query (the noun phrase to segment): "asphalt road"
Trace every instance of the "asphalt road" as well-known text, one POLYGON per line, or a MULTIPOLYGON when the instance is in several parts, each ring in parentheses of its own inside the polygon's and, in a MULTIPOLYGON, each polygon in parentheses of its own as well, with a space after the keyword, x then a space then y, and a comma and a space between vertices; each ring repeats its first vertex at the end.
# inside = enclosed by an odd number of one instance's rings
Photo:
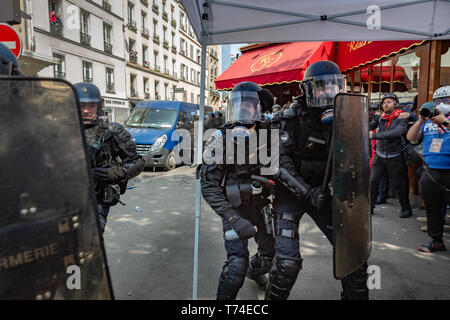
MULTIPOLYGON (((163 299, 192 300, 195 208, 195 169, 184 166, 169 172, 147 170, 129 183, 131 187, 121 199, 126 205, 119 204, 111 209, 104 237, 107 256, 116 299, 136 299, 143 300, 163 299)), ((389 199, 386 205, 377 206, 372 219, 372 251, 368 264, 379 266, 381 288, 370 290, 370 299, 450 299, 450 251, 430 254, 418 253, 417 245, 429 242, 427 234, 419 230, 423 224, 416 221, 415 217, 425 215, 424 210, 414 209, 414 217, 402 219, 398 217, 399 205, 395 199, 389 199)), ((310 217, 306 215, 301 219, 300 230, 301 252, 304 260, 303 266, 289 299, 340 299, 341 282, 333 279, 332 248, 310 217)), ((198 299, 215 299, 218 280, 226 256, 224 248, 220 219, 202 198, 199 244, 198 299)), ((263 299, 263 295, 254 282, 247 279, 236 298, 243 300, 263 299)), ((249 240, 249 247, 251 255, 257 251, 253 240, 249 240)), ((450 249, 450 234, 445 234, 446 247, 450 249)))

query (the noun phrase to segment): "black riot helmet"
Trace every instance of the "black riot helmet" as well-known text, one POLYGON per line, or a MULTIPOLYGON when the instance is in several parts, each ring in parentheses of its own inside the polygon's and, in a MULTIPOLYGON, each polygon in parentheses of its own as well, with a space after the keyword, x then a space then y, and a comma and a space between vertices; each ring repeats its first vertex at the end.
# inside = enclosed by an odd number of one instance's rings
POLYGON ((265 118, 264 113, 271 110, 274 100, 272 93, 268 89, 263 89, 255 83, 245 81, 238 84, 233 88, 231 95, 231 105, 226 115, 226 122, 235 122, 244 125, 252 125, 256 122, 265 122, 265 118))
POLYGON ((100 118, 105 116, 105 113, 103 109, 103 99, 99 90, 98 87, 91 83, 85 82, 75 83, 74 87, 77 91, 80 103, 81 111, 83 118, 83 123, 86 125, 98 124, 100 122, 100 118), (95 104, 97 108, 95 117, 91 119, 86 119, 83 109, 87 105, 93 105, 95 104))
POLYGON ((306 70, 304 76, 304 80, 299 84, 305 95, 307 106, 314 108, 327 109, 333 106, 334 97, 339 93, 344 91, 344 77, 341 73, 339 68, 333 61, 319 61, 310 65, 306 70))
POLYGON ((23 74, 20 69, 18 61, 15 56, 8 47, 7 47, 2 43, 0 41, 0 76, 4 75, 7 76, 18 76, 23 75, 23 74))

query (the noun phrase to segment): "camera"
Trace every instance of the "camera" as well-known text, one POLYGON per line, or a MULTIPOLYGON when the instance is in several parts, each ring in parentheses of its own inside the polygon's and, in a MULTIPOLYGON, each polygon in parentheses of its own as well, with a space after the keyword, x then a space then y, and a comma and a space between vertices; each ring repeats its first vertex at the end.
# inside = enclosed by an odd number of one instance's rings
POLYGON ((426 103, 422 105, 419 111, 420 115, 424 118, 431 118, 438 115, 439 113, 434 102, 426 102, 426 103))

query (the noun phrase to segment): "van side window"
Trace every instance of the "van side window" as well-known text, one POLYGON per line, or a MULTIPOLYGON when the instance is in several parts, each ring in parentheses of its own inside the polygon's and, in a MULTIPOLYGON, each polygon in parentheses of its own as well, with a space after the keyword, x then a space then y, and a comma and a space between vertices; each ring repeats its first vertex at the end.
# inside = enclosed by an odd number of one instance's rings
POLYGON ((186 122, 186 112, 180 112, 179 116, 178 123, 177 127, 184 127, 186 122))

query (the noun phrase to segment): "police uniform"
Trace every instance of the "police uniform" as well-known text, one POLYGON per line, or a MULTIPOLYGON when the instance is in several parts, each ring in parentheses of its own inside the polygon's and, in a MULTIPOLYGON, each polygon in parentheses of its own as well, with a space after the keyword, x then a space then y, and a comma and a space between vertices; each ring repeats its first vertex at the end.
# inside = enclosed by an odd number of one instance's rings
MULTIPOLYGON (((251 164, 250 157, 257 156, 248 149, 248 145, 246 142, 246 163, 241 165, 236 164, 236 159, 226 159, 227 138, 235 139, 226 134, 231 134, 232 130, 240 128, 240 124, 228 122, 219 128, 218 135, 222 137, 224 159, 222 163, 202 164, 198 169, 201 181, 201 189, 204 199, 221 218, 227 259, 223 267, 219 280, 217 295, 217 300, 230 300, 235 299, 239 290, 242 286, 246 276, 255 281, 261 286, 265 286, 266 280, 264 275, 269 271, 274 253, 274 240, 272 235, 267 233, 261 209, 269 204, 266 191, 259 195, 252 194, 252 182, 251 175, 260 175, 261 164, 257 160, 255 164, 251 164), (249 260, 248 239, 253 236, 258 245, 258 253, 249 260), (225 233, 234 228, 240 237, 232 240, 226 240, 225 233), (252 228, 256 225, 256 231, 252 228)), ((237 85, 233 91, 262 90, 255 84, 242 83, 237 85)), ((260 129, 269 129, 268 124, 257 121, 255 129, 256 135, 260 129)), ((220 143, 220 139, 209 141, 208 147, 210 143, 220 143)))
POLYGON ((102 101, 99 89, 94 85, 90 83, 78 83, 74 85, 78 92, 80 102, 92 102, 97 103, 97 115, 89 124, 85 124, 85 131, 86 141, 90 162, 90 166, 93 173, 101 230, 104 231, 105 226, 110 207, 116 205, 120 200, 120 194, 123 194, 126 190, 127 181, 136 176, 144 169, 145 163, 143 159, 136 153, 136 147, 129 134, 121 124, 117 123, 110 123, 100 120, 104 115, 102 108, 102 101))
MULTIPOLYGON (((275 197, 274 207, 277 224, 275 246, 276 250, 271 270, 269 274, 269 283, 266 294, 266 299, 280 300, 287 299, 302 267, 302 258, 300 253, 299 236, 298 230, 300 220, 305 213, 309 214, 319 228, 331 243, 333 243, 332 220, 332 199, 328 189, 322 190, 321 186, 325 178, 328 182, 329 177, 325 177, 328 156, 331 142, 332 126, 322 124, 323 109, 308 107, 304 97, 293 108, 289 108, 282 112, 278 112, 272 120, 271 127, 280 130, 280 171, 277 176, 278 182, 275 197)), ((368 295, 366 284, 366 264, 359 270, 342 280, 343 289, 342 298, 347 299, 367 299, 368 295)), ((339 68, 332 65, 325 65, 325 74, 335 67, 340 75, 339 68)), ((308 67, 314 69, 314 64, 308 67)), ((307 78, 308 69, 304 76, 307 78)))

